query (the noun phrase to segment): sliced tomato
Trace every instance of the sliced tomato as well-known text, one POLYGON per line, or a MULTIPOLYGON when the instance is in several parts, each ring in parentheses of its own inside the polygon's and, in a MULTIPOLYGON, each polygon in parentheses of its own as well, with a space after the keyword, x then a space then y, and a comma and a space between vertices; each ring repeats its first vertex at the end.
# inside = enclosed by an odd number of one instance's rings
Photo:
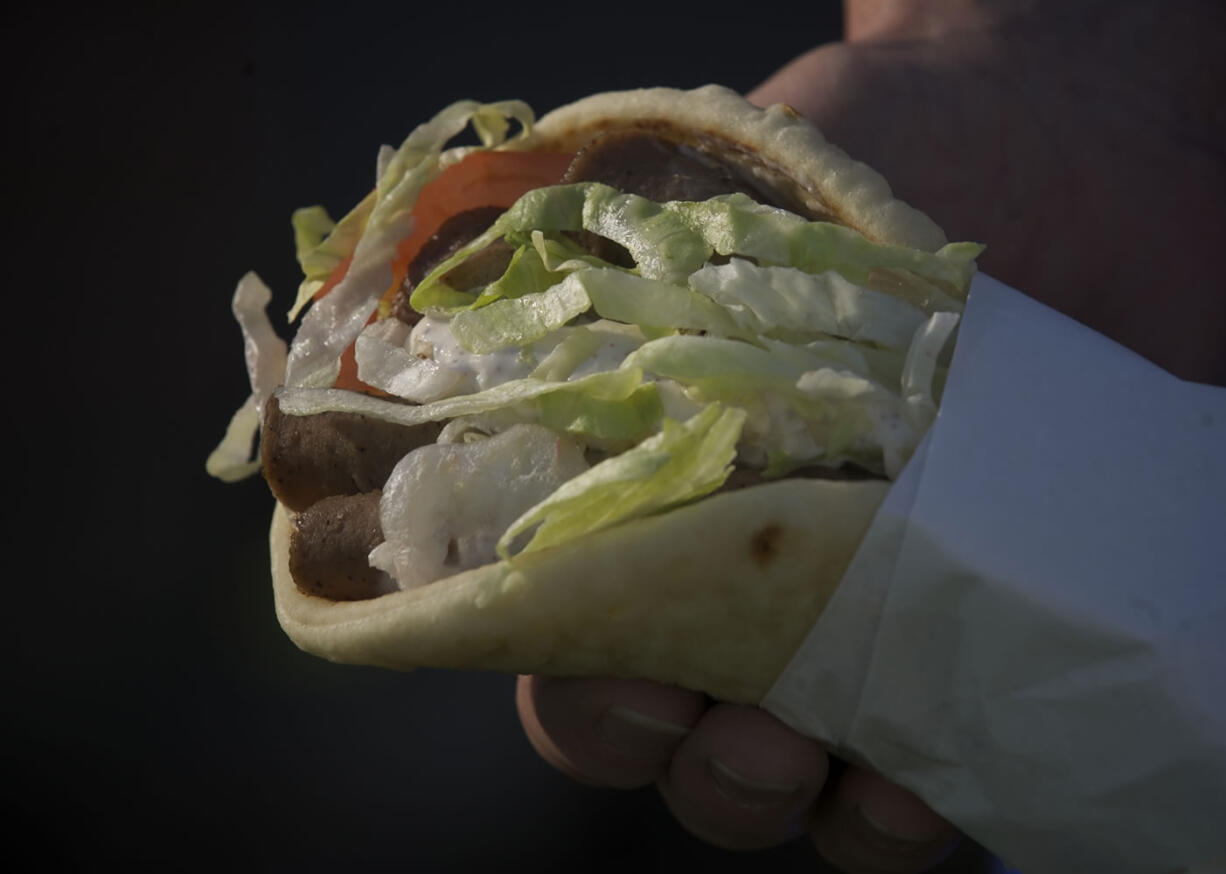
MULTIPOLYGON (((398 245, 393 267, 393 280, 383 297, 383 303, 389 306, 406 277, 409 266, 423 246, 448 218, 470 209, 489 206, 508 207, 527 191, 558 183, 573 157, 569 154, 545 152, 485 151, 471 154, 423 187, 413 210, 415 221, 414 231, 398 245)), ((380 395, 384 393, 358 380, 353 344, 342 354, 340 371, 334 387, 380 395)), ((317 301, 345 277, 352 259, 352 254, 338 265, 314 297, 317 301)))
MULTIPOLYGON (((358 378, 354 344, 350 344, 342 354, 340 361, 340 369, 333 387, 384 397, 392 397, 385 392, 363 382, 358 378)), ((373 315, 371 321, 375 320, 373 315)))
POLYGON ((315 294, 312 299, 317 301, 323 297, 333 289, 346 275, 352 261, 353 256, 352 253, 342 260, 334 269, 325 282, 315 294))
POLYGON ((509 207, 527 191, 557 183, 573 158, 571 154, 544 152, 485 151, 471 154, 423 187, 413 212, 416 222, 414 231, 399 244, 393 267, 393 280, 382 301, 390 303, 405 279, 409 266, 422 247, 447 219, 467 210, 488 206, 509 207))

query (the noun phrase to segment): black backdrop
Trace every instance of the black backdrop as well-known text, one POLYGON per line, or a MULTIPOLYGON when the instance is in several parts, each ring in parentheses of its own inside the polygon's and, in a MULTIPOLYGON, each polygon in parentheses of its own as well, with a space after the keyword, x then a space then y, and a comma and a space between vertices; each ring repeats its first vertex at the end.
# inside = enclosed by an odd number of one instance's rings
POLYGON ((276 626, 267 574, 265 534, 271 501, 261 480, 226 486, 205 476, 202 463, 246 393, 240 336, 227 307, 236 280, 255 268, 275 290, 274 315, 286 310, 299 280, 288 219, 293 208, 319 202, 341 216, 371 185, 376 150, 456 98, 524 98, 540 112, 593 91, 661 84, 691 87, 714 80, 745 91, 793 56, 840 33, 840 10, 832 1, 797 16, 794 6, 579 9, 525 4, 488 11, 472 4, 188 4, 114 13, 53 6, 8 15, 3 23, 6 99, 3 319, 9 390, 5 538, 8 548, 2 784, 19 858, 28 849, 48 863, 118 861, 304 870, 692 869, 815 870, 815 856, 803 841, 760 855, 723 854, 690 838, 671 821, 653 790, 623 793, 583 788, 555 774, 532 753, 515 720, 510 677, 425 671, 404 674, 332 665, 298 652, 276 626))

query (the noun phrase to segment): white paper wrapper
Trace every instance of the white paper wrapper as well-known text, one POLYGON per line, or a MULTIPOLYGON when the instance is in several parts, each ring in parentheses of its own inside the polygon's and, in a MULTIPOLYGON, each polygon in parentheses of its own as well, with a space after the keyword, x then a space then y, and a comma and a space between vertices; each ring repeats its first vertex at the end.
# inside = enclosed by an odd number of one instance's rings
POLYGON ((988 277, 979 276, 972 288, 939 418, 891 492, 831 604, 762 705, 786 722, 911 789, 945 817, 1026 874, 1226 870, 1226 389, 1180 381, 1136 355, 988 277))

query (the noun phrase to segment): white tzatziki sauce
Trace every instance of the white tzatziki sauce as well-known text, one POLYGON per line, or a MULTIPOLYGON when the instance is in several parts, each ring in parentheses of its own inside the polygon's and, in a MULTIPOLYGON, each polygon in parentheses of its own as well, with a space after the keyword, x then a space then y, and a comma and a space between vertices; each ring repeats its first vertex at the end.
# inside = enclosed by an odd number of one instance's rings
MULTIPOLYGON (((459 344, 451 330, 449 320, 426 316, 413 328, 409 338, 408 350, 416 358, 431 361, 441 369, 458 377, 459 388, 451 392, 457 394, 486 390, 507 382, 529 376, 546 356, 558 346, 574 328, 561 328, 526 348, 510 348, 482 354, 467 351, 459 344)), ((592 353, 577 365, 566 379, 573 380, 599 372, 616 370, 628 355, 645 342, 642 333, 632 326, 602 320, 585 325, 585 329, 598 335, 600 342, 592 353)))
POLYGON ((512 348, 484 354, 472 353, 462 348, 452 333, 449 320, 427 316, 422 318, 412 330, 409 341, 409 353, 420 359, 432 361, 442 369, 460 377, 459 388, 452 394, 463 394, 487 389, 512 380, 526 377, 537 365, 529 351, 512 348))
MULTIPOLYGON (((524 349, 515 348, 482 354, 466 351, 455 339, 448 320, 426 316, 413 329, 408 348, 416 358, 429 360, 445 374, 454 394, 484 390, 514 379, 526 378, 576 327, 562 328, 524 349)), ((749 416, 738 449, 743 462, 765 467, 769 451, 782 451, 793 457, 815 457, 822 453, 805 420, 783 399, 769 395, 747 405, 749 416)), ((599 337, 598 346, 567 376, 568 381, 619 368, 629 354, 646 342, 643 334, 637 327, 603 319, 582 326, 599 337)), ((683 422, 702 410, 707 402, 679 383, 646 373, 644 378, 657 384, 666 418, 683 422)), ((441 443, 453 440, 472 427, 492 434, 508 426, 516 419, 489 415, 472 419, 441 443)))

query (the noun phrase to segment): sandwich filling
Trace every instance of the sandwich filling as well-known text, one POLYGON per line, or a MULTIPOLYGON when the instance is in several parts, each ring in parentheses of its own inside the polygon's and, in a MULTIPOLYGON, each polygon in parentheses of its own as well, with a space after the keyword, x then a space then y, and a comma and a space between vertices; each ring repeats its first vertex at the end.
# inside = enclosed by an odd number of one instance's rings
POLYGON ((857 475, 895 478, 935 417, 943 371, 940 358, 955 328, 980 246, 954 243, 934 252, 871 241, 807 199, 774 168, 755 166, 753 155, 712 134, 673 130, 658 122, 595 133, 571 153, 504 140, 511 120, 529 143, 533 119, 521 103, 452 106, 412 134, 399 151, 382 151, 377 190, 337 225, 318 210, 299 211, 295 224, 305 274, 295 312, 314 300, 287 356, 262 316, 269 292, 251 275, 240 284, 234 304, 247 341, 253 393, 210 462, 212 472, 232 479, 261 467, 279 501, 298 513, 289 565, 302 592, 338 600, 365 598, 434 582, 466 569, 575 543, 584 535, 694 501, 719 490, 775 478, 852 471, 857 475), (431 217, 429 188, 483 164, 502 167, 502 177, 467 187, 431 217), (468 121, 484 139, 483 147, 444 147, 468 121), (261 460, 246 457, 254 429, 262 423, 261 460))

